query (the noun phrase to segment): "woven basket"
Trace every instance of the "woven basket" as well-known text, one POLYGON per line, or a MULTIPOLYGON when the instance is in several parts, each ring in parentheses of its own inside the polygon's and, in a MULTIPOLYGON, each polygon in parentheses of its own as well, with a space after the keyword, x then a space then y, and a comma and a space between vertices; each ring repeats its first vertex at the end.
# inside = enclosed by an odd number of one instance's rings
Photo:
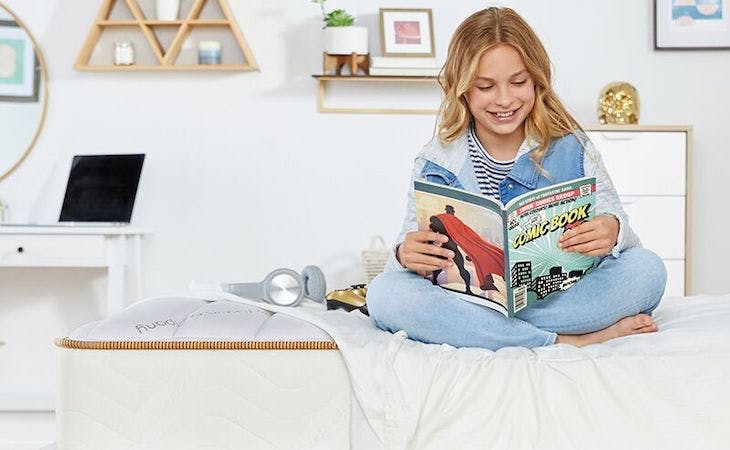
POLYGON ((363 267, 367 282, 368 284, 378 275, 383 272, 390 250, 381 236, 375 235, 371 239, 369 248, 362 250, 361 255, 363 267))

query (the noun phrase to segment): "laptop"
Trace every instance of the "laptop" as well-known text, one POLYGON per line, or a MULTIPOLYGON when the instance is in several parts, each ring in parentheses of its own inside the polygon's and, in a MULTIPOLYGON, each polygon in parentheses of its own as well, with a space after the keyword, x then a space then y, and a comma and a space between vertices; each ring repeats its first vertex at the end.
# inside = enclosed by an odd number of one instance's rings
POLYGON ((73 158, 58 223, 48 223, 2 224, 8 226, 111 226, 130 225, 145 154, 118 154, 116 155, 77 155, 73 158))
POLYGON ((83 223, 119 225, 130 223, 145 155, 141 154, 125 154, 121 155, 76 155, 73 159, 58 223, 83 223))

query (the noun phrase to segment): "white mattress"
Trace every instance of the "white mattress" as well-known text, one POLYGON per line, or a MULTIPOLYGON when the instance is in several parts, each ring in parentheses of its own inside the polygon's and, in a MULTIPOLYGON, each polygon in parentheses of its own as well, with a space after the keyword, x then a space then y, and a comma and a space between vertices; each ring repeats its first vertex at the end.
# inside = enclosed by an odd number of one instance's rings
POLYGON ((60 381, 57 414, 59 449, 119 450, 318 448, 349 448, 350 426, 350 388, 345 366, 330 337, 320 329, 300 320, 245 305, 227 302, 206 303, 198 300, 171 299, 140 304, 110 319, 85 325, 60 343, 60 381), (105 350, 100 348, 149 348, 151 340, 181 349, 155 350, 105 350), (224 348, 278 348, 282 349, 184 350, 194 346, 224 348), (331 349, 315 350, 297 350, 292 348, 323 348, 331 349))
POLYGON ((421 344, 377 329, 362 314, 264 306, 293 316, 258 311, 254 305, 218 302, 205 305, 197 300, 146 303, 108 321, 84 326, 70 337, 93 348, 115 340, 134 347, 143 339, 154 339, 169 347, 181 342, 213 345, 221 339, 288 342, 297 338, 325 345, 330 338, 320 330, 324 329, 336 340, 338 350, 153 350, 84 350, 63 348, 61 356, 61 396, 59 400, 59 448, 151 449, 194 448, 206 449, 261 448, 399 448, 582 449, 624 448, 639 449, 730 449, 730 296, 665 299, 654 315, 661 332, 626 337, 582 348, 560 345, 534 349, 506 348, 496 352, 421 344), (162 323, 147 330, 136 325, 162 323))

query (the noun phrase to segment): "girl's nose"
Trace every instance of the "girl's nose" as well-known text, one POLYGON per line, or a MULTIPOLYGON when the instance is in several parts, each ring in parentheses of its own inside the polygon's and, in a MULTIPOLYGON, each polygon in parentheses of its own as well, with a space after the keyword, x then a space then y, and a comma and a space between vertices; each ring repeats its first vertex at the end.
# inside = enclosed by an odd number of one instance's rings
POLYGON ((512 98, 509 91, 508 87, 499 87, 497 91, 497 96, 494 103, 501 107, 505 107, 505 108, 511 104, 512 98))

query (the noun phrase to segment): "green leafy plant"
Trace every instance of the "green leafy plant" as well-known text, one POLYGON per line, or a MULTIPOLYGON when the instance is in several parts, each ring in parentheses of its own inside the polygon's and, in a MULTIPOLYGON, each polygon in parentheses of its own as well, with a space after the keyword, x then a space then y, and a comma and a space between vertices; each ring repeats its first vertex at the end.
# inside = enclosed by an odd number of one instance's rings
POLYGON ((342 9, 337 9, 330 12, 326 13, 324 9, 324 3, 328 0, 311 0, 312 3, 319 4, 325 24, 323 28, 332 27, 340 27, 353 25, 355 18, 342 9))

